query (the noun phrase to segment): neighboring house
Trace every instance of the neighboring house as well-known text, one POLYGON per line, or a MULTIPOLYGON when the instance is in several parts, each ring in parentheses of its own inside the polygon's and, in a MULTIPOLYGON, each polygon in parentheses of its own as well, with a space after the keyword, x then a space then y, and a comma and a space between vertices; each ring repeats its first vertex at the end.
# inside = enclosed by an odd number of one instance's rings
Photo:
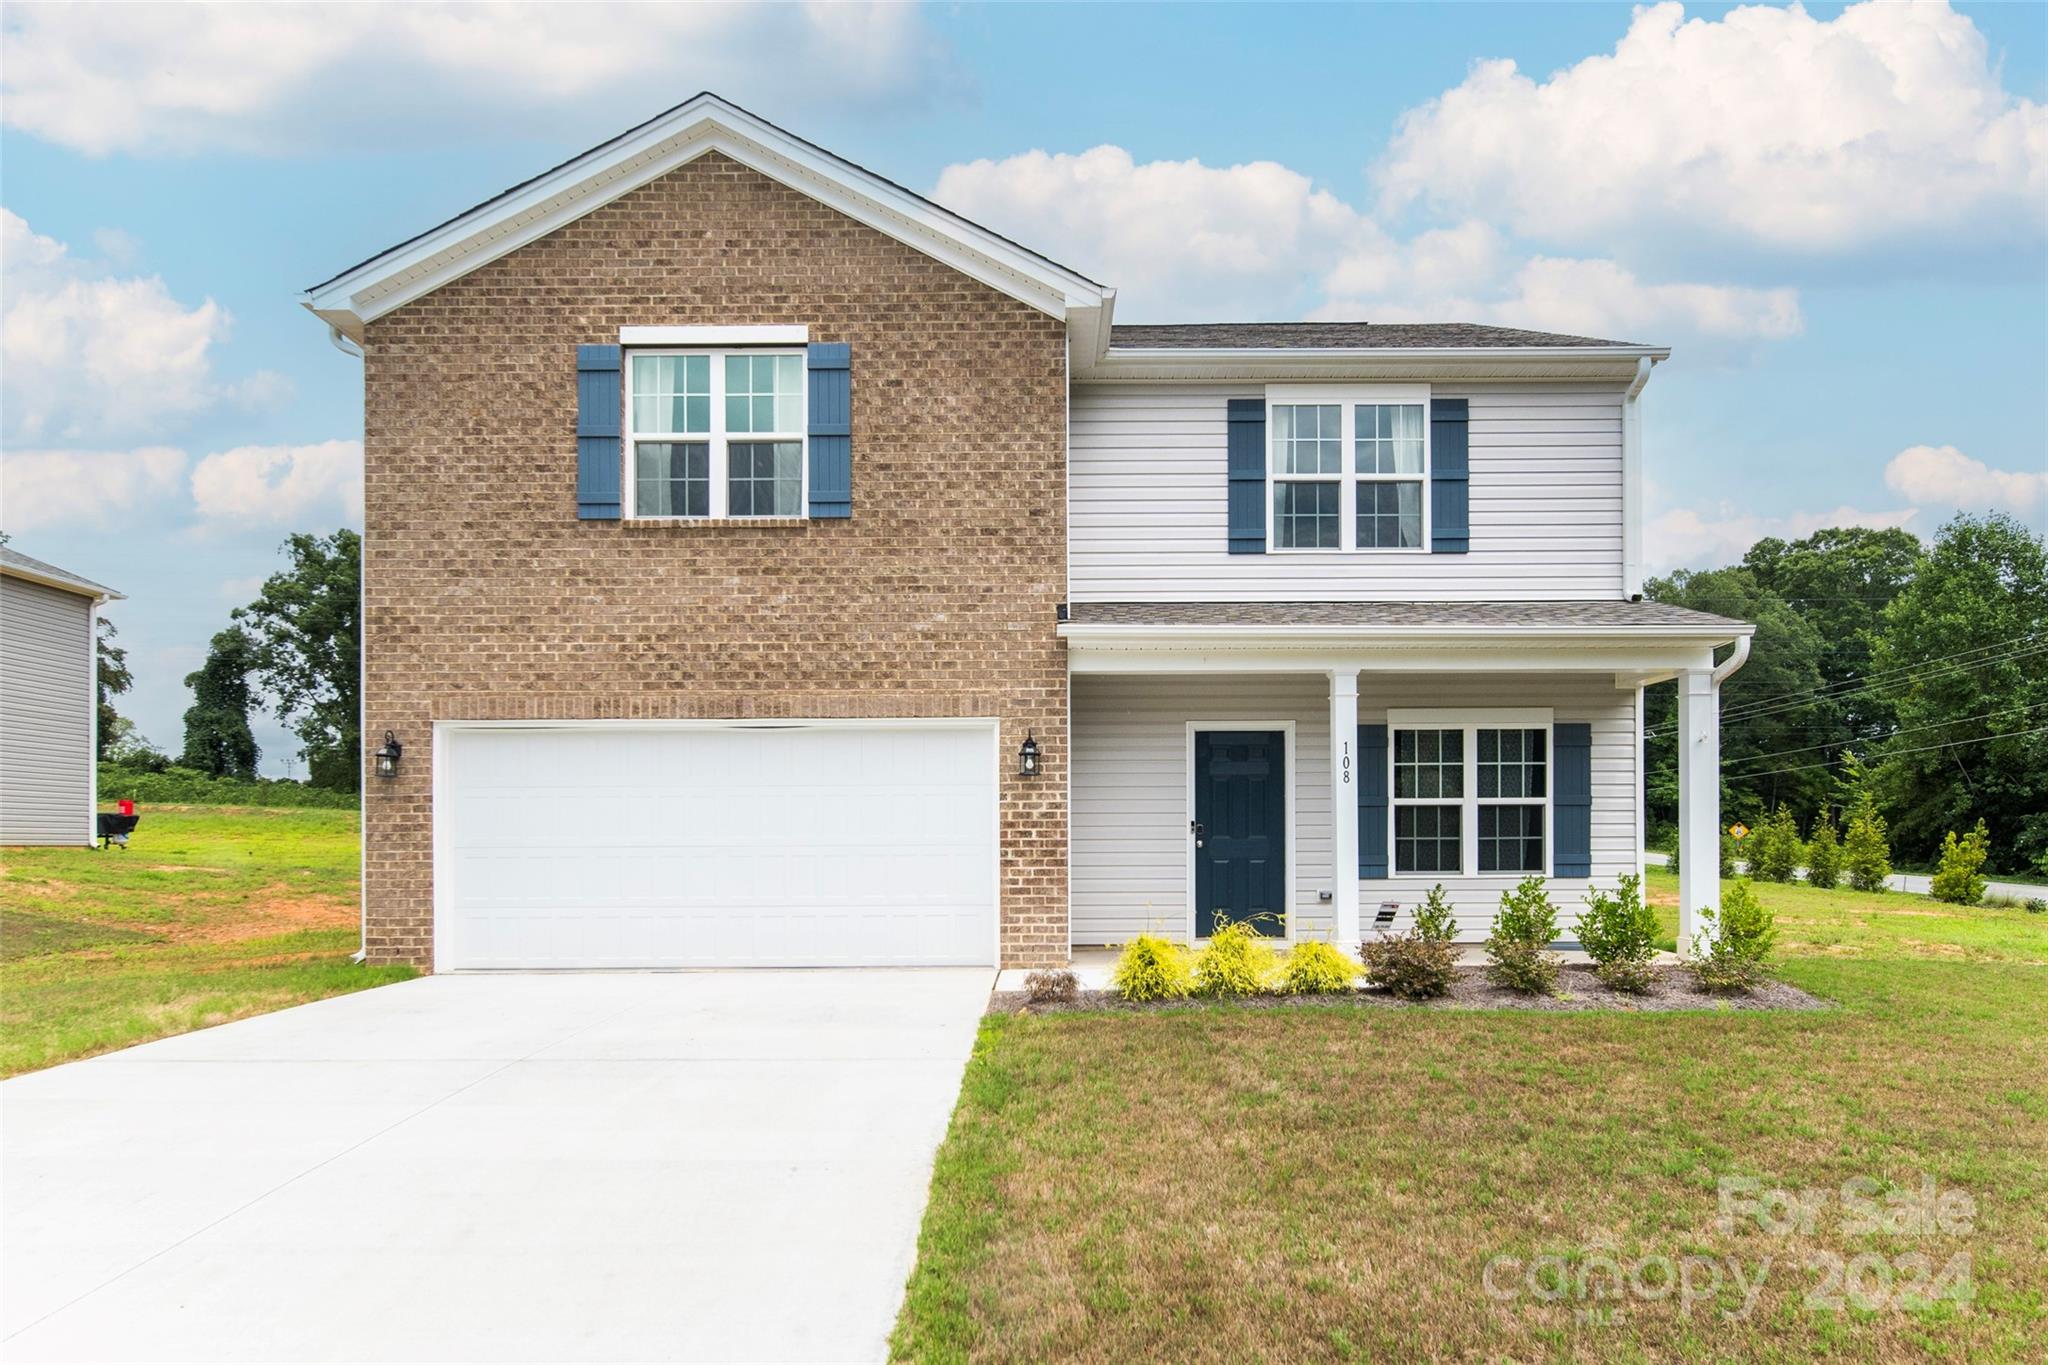
POLYGON ((1344 324, 1113 326, 1114 291, 707 94, 309 290, 305 303, 366 366, 365 735, 403 746, 392 776, 366 778, 365 946, 369 956, 451 968, 1054 962, 1145 929, 1200 938, 1220 915, 1253 916, 1278 936, 1355 942, 1387 902, 1404 925, 1423 889, 1442 880, 1474 937, 1516 877, 1545 873, 1563 905, 1639 866, 1641 687, 1680 677, 1687 905, 1715 902, 1717 646, 1748 642, 1749 625, 1642 601, 1639 394, 1665 349, 1490 327, 1344 324))
POLYGON ((0 544, 0 845, 91 845, 95 840, 97 800, 97 615, 100 604, 124 595, 0 544))

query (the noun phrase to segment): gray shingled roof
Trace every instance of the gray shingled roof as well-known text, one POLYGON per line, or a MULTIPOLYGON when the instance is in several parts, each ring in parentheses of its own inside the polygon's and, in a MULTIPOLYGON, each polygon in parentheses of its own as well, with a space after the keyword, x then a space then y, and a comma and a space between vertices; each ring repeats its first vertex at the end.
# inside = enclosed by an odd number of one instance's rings
POLYGON ((1460 348, 1491 349, 1599 347, 1637 347, 1638 343, 1604 340, 1571 335, 1460 323, 1380 324, 1364 322, 1214 323, 1158 325, 1114 325, 1110 348, 1265 349, 1460 348))
POLYGON ((13 568, 33 577, 60 582, 68 586, 74 586, 90 595, 104 594, 115 599, 125 596, 116 590, 14 550, 8 546, 0 545, 0 568, 13 568))
POLYGON ((1179 627, 1196 626, 1293 626, 1434 628, 1484 626, 1505 628, 1696 628, 1704 632, 1739 631, 1742 622, 1672 605, 1647 601, 1596 600, 1588 601, 1486 602, 1095 602, 1071 604, 1068 621, 1081 625, 1179 627))

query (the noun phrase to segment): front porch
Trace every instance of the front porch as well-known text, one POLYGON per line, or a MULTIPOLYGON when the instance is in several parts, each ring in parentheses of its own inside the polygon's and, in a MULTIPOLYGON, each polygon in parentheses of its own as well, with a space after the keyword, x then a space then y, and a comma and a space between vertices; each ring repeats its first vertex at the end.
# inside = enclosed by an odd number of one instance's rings
POLYGON ((1647 603, 1283 604, 1076 604, 1061 629, 1070 649, 1072 758, 1070 939, 1078 961, 1094 966, 1090 951, 1148 932, 1191 943, 1205 937, 1219 915, 1250 919, 1283 943, 1316 938, 1351 948, 1368 932, 1406 929, 1431 886, 1445 886, 1465 945, 1484 939, 1503 891, 1528 874, 1545 876, 1566 937, 1586 890, 1642 870, 1642 687, 1679 679, 1682 763, 1680 944, 1700 929, 1699 910, 1718 905, 1718 685, 1746 655, 1748 625, 1647 603), (1715 646, 1738 646, 1717 669, 1715 646))

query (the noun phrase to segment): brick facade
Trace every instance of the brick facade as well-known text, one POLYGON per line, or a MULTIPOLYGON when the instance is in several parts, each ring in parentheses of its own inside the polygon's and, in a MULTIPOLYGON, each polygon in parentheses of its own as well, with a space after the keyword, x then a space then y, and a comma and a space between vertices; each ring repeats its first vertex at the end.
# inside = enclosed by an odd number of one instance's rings
POLYGON ((1005 966, 1067 959, 1067 675, 1054 617, 1065 590, 1066 377, 1062 324, 743 166, 712 153, 368 325, 366 346, 365 735, 373 748, 389 727, 408 745, 399 778, 366 778, 366 932, 371 959, 432 964, 431 722, 461 719, 999 716, 1006 755, 1033 729, 1045 750, 1045 773, 1033 781, 1002 771, 1000 918, 1005 966), (575 345, 616 342, 622 324, 808 324, 812 340, 850 342, 854 362, 852 519, 750 526, 584 522, 576 519, 575 345))

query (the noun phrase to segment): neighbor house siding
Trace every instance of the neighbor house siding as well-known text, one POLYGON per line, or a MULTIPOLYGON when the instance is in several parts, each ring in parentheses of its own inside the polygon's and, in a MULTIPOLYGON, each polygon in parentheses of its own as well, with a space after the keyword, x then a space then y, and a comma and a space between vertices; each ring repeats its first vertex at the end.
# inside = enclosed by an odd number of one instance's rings
POLYGON ((1064 961, 1067 943, 1067 679, 1056 609, 1064 598, 1065 334, 1060 322, 737 162, 713 152, 368 324, 365 349, 365 741, 374 747, 388 727, 407 745, 398 776, 366 779, 366 943, 372 960, 433 961, 432 725, 447 720, 984 717, 1000 723, 1001 953, 1006 966, 1064 961), (851 516, 765 525, 578 519, 577 345, 616 345, 622 325, 808 325, 811 340, 851 345, 851 516), (1017 777, 1013 756, 1029 732, 1044 746, 1043 776, 1017 777))
POLYGON ((1470 401, 1470 552, 1463 555, 1295 553, 1232 556, 1228 551, 1226 413, 1228 399, 1263 396, 1259 385, 1131 385, 1078 386, 1072 395, 1070 569, 1072 600, 1510 600, 1615 598, 1623 589, 1622 393, 1610 386, 1434 386, 1433 395, 1470 401))
MULTIPOLYGON (((1637 806, 1636 691, 1617 690, 1612 675, 1518 679, 1469 675, 1361 675, 1359 723, 1385 723, 1389 708, 1549 707, 1555 722, 1586 722, 1591 726, 1591 878, 1549 879, 1549 897, 1559 906, 1560 931, 1569 938, 1588 885, 1612 886, 1618 876, 1638 870, 1637 806)), ((1423 876, 1360 882, 1361 924, 1369 928, 1382 903, 1398 903, 1397 928, 1409 927, 1414 909, 1431 886, 1442 880, 1455 908, 1463 939, 1483 939, 1499 906, 1500 894, 1519 880, 1513 876, 1451 877, 1423 876)))
POLYGON ((0 844, 82 844, 91 842, 93 757, 92 598, 8 576, 0 578, 0 844))
MULTIPOLYGON (((1074 944, 1118 943, 1147 930, 1185 938, 1188 912, 1188 721, 1291 720, 1296 723, 1294 902, 1300 935, 1325 938, 1333 931, 1332 907, 1318 898, 1330 885, 1331 845, 1327 681, 1320 675, 1118 676, 1081 674, 1073 678, 1072 915, 1074 944)), ((1588 722, 1592 730, 1592 876, 1549 883, 1568 935, 1590 881, 1605 886, 1637 868, 1635 692, 1617 690, 1611 676, 1528 677, 1365 674, 1360 677, 1359 723, 1384 723, 1389 707, 1550 707, 1557 722, 1588 722)), ((1362 924, 1369 928, 1381 903, 1398 903, 1397 925, 1406 928, 1422 895, 1440 879, 1452 899, 1464 939, 1482 939, 1511 877, 1413 877, 1357 882, 1362 924)))
POLYGON ((1292 884, 1297 936, 1328 937, 1333 908, 1318 895, 1329 888, 1331 845, 1327 682, 1318 676, 1129 677, 1082 674, 1073 678, 1073 941, 1078 944, 1118 943, 1147 930, 1184 939, 1188 928, 1189 801, 1188 724, 1192 721, 1293 721, 1295 725, 1293 788, 1297 828, 1292 884))

